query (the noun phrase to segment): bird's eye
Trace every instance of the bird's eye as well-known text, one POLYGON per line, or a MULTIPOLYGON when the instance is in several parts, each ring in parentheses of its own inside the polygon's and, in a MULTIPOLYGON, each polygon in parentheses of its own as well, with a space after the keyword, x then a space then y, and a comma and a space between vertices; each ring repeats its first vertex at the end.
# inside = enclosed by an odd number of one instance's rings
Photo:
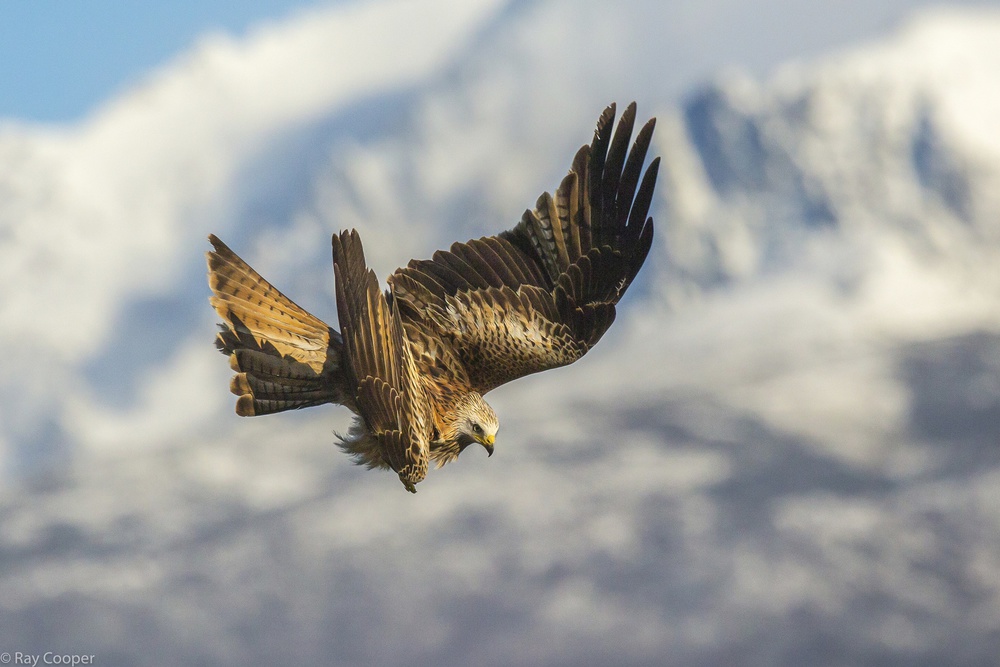
POLYGON ((473 429, 474 433, 478 434, 482 434, 483 430, 479 424, 473 424, 473 429))

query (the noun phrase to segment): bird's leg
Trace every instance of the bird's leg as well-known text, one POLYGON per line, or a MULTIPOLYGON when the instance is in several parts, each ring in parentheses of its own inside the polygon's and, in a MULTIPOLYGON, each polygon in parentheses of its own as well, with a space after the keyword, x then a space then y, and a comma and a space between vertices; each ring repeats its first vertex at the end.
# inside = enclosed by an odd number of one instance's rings
POLYGON ((416 489, 414 484, 410 481, 404 477, 403 473, 399 474, 400 479, 407 491, 411 493, 416 493, 416 489))

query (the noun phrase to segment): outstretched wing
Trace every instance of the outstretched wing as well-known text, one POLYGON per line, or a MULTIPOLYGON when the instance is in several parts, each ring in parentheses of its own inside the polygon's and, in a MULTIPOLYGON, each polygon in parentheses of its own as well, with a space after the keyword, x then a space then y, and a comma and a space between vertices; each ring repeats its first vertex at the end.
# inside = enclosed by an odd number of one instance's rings
POLYGON ((397 472, 408 490, 415 492, 414 485, 425 477, 428 463, 428 422, 419 386, 415 381, 413 364, 403 340, 403 325, 398 311, 393 311, 379 288, 375 273, 367 268, 359 235, 352 229, 333 236, 333 252, 338 312, 353 385, 357 387, 356 406, 373 437, 377 439, 385 463, 397 472))
POLYGON ((654 159, 643 176, 642 170, 656 120, 650 120, 639 132, 630 151, 629 144, 635 122, 635 103, 626 108, 612 137, 616 106, 610 105, 600 117, 592 144, 581 148, 554 196, 544 193, 515 228, 496 236, 455 244, 447 251, 439 251, 429 260, 414 260, 390 277, 395 306, 405 320, 434 328, 439 336, 448 341, 465 365, 473 388, 482 393, 524 375, 572 363, 595 345, 614 321, 616 305, 638 273, 651 247, 654 224, 648 214, 660 160, 654 159))

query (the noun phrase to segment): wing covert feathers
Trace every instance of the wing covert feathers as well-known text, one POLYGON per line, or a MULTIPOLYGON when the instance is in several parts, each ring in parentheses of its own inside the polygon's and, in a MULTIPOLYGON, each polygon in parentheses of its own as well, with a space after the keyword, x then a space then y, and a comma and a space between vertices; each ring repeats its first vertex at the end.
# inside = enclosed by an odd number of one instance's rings
POLYGON ((414 260, 389 278, 396 306, 407 320, 435 328, 437 334, 450 341, 466 367, 474 388, 482 393, 517 377, 571 363, 597 343, 614 321, 617 304, 637 274, 649 252, 653 237, 653 221, 648 215, 658 170, 658 157, 642 172, 656 122, 653 118, 640 129, 629 148, 637 111, 634 102, 625 109, 615 128, 616 108, 612 103, 601 115, 591 144, 580 148, 554 195, 543 193, 514 229, 495 236, 453 244, 448 251, 437 251, 430 260, 414 260))

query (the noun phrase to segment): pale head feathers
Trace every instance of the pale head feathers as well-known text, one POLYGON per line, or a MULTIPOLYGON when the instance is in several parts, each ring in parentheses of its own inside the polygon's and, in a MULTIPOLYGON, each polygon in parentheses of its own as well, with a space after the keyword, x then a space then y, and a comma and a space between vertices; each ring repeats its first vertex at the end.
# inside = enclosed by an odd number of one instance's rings
POLYGON ((478 392, 471 392, 462 396, 453 404, 452 409, 445 417, 444 426, 437 442, 432 444, 432 455, 439 467, 454 459, 469 445, 475 443, 481 444, 491 456, 499 427, 497 415, 478 392))

